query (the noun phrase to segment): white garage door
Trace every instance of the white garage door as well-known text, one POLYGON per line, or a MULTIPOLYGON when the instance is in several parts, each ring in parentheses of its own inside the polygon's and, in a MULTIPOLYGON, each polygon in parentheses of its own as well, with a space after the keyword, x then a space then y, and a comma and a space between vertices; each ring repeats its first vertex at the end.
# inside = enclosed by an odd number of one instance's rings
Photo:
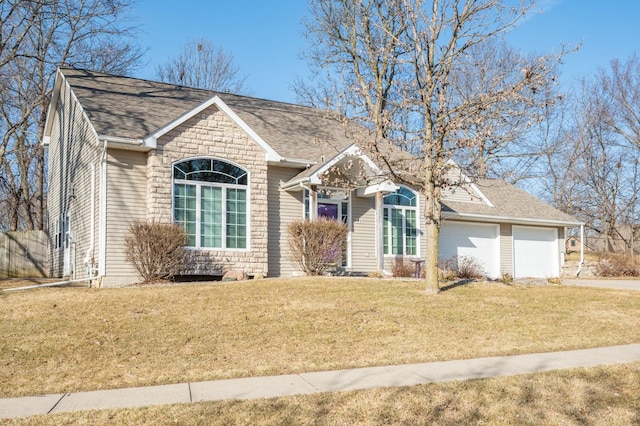
POLYGON ((551 228, 525 227, 513 226, 514 277, 518 278, 526 277, 541 278, 559 277, 559 258, 557 236, 557 228, 551 228))
POLYGON ((500 274, 499 239, 499 229, 498 225, 455 222, 449 222, 445 221, 441 227, 440 239, 439 260, 446 261, 455 257, 459 259, 466 256, 475 258, 482 266, 486 275, 491 278, 498 278, 500 274))

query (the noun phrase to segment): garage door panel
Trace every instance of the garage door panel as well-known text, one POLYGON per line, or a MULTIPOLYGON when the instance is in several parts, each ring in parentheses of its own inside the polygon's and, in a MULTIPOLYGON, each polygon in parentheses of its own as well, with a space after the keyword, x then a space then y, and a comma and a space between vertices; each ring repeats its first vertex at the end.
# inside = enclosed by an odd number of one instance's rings
POLYGON ((519 227, 513 226, 513 233, 514 277, 519 278, 529 277, 536 278, 544 278, 557 277, 559 274, 558 246, 557 239, 557 228, 524 227, 519 227))
POLYGON ((471 257, 475 259, 484 267, 486 275, 492 278, 497 278, 499 275, 499 229, 497 225, 464 223, 458 222, 446 222, 441 226, 440 241, 439 260, 446 261, 454 258, 458 260, 463 257, 471 257))

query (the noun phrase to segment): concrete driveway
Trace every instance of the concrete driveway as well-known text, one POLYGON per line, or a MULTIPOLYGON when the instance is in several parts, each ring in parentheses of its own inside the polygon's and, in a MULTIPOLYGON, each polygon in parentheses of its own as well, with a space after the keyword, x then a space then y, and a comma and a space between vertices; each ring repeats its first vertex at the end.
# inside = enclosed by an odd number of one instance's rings
POLYGON ((573 286, 578 286, 595 287, 612 289, 635 290, 640 291, 640 279, 570 279, 562 278, 562 285, 573 286))

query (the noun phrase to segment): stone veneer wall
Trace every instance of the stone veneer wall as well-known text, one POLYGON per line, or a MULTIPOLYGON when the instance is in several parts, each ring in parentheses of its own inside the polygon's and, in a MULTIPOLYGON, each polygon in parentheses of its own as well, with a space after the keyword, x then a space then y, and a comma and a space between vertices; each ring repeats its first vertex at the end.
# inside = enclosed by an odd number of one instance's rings
POLYGON ((190 250, 190 262, 184 274, 219 275, 231 269, 240 269, 253 276, 266 276, 268 267, 267 251, 267 165, 264 150, 256 143, 223 112, 212 106, 159 138, 156 150, 149 153, 147 165, 147 214, 149 218, 164 221, 170 221, 172 217, 172 164, 179 160, 196 157, 213 157, 233 162, 249 171, 249 186, 248 190, 250 222, 249 223, 249 250, 190 250))

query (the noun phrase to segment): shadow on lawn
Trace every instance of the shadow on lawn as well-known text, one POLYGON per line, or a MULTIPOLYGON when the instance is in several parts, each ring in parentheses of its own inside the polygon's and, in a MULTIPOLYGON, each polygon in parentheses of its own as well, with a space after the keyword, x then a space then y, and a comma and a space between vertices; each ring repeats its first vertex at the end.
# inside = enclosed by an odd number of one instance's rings
POLYGON ((477 280, 471 279, 462 279, 464 280, 459 280, 447 285, 441 287, 440 290, 442 292, 454 289, 455 288, 469 284, 478 282, 477 280))

